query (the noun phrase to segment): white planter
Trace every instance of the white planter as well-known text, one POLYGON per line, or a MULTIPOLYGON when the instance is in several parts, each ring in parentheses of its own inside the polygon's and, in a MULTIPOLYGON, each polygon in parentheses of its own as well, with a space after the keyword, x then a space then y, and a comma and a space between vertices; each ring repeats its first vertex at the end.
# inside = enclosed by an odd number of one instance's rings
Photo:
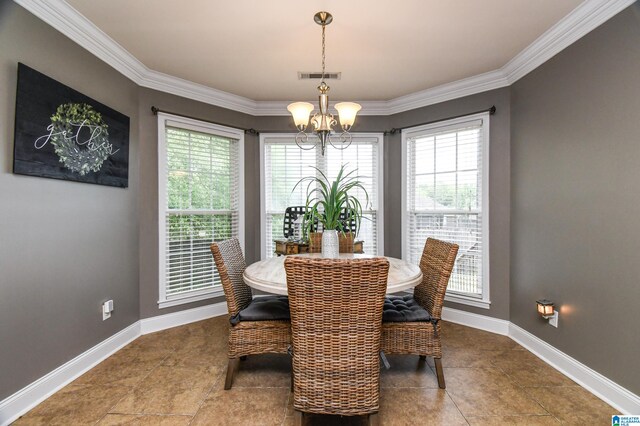
POLYGON ((322 234, 322 247, 321 249, 322 257, 327 258, 339 258, 339 249, 338 230, 324 230, 322 234))

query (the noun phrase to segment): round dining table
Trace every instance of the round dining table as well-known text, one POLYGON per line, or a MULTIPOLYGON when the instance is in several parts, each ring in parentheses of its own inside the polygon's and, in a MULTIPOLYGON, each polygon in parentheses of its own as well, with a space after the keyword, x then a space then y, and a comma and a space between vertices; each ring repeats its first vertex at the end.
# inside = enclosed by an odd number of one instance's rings
MULTIPOLYGON (((284 266, 284 262, 287 256, 279 256, 256 262, 250 265, 245 270, 243 276, 246 284, 255 289, 274 294, 287 295, 287 291, 286 274, 284 266)), ((338 259, 357 259, 379 257, 383 257, 387 259, 390 265, 387 283, 387 293, 394 293, 409 289, 414 287, 420 283, 422 279, 422 273, 418 265, 412 264, 403 260, 395 258, 383 256, 376 256, 364 254, 340 254, 338 259)), ((322 258, 321 253, 315 253, 311 254, 300 254, 296 256, 315 258, 322 258)))

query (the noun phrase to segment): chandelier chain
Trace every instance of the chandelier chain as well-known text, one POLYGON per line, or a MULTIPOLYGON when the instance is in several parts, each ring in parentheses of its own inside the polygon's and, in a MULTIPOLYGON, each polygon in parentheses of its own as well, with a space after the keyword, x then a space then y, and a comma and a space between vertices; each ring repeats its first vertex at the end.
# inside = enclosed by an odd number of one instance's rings
POLYGON ((322 27, 322 82, 324 82, 325 76, 325 29, 326 25, 323 24, 322 27))

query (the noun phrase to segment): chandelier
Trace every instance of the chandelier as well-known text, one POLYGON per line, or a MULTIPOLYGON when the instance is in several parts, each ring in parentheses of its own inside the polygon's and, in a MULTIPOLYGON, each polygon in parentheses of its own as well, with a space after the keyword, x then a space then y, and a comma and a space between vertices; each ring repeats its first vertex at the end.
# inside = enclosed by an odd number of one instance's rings
POLYGON ((313 104, 306 102, 295 102, 288 105, 287 109, 292 115, 296 126, 299 131, 295 139, 298 146, 302 149, 313 149, 320 141, 321 152, 324 157, 327 142, 335 148, 344 149, 351 145, 352 137, 349 131, 354 124, 357 113, 362 108, 359 104, 351 102, 341 102, 334 105, 338 113, 340 124, 342 130, 340 134, 335 133, 333 129, 338 123, 333 114, 329 113, 329 102, 328 93, 330 89, 325 82, 325 28, 334 20, 330 13, 322 11, 314 14, 314 21, 322 27, 322 76, 321 83, 317 88, 319 92, 319 111, 312 116, 311 121, 315 135, 305 132, 309 122, 309 117, 314 108, 313 104), (305 147, 301 144, 311 143, 311 147, 305 147))

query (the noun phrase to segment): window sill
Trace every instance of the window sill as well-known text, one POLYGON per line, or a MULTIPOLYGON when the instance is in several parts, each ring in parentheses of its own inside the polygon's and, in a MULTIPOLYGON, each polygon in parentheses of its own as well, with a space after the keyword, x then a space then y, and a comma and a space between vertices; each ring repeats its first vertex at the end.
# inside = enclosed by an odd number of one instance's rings
POLYGON ((171 307, 203 300, 219 297, 225 295, 221 289, 216 289, 202 293, 191 295, 181 295, 175 296, 165 300, 158 301, 158 305, 159 309, 171 307))
POLYGON ((480 308, 485 309, 490 309, 491 302, 488 300, 484 300, 476 298, 455 294, 447 293, 444 300, 450 302, 462 304, 480 308))

